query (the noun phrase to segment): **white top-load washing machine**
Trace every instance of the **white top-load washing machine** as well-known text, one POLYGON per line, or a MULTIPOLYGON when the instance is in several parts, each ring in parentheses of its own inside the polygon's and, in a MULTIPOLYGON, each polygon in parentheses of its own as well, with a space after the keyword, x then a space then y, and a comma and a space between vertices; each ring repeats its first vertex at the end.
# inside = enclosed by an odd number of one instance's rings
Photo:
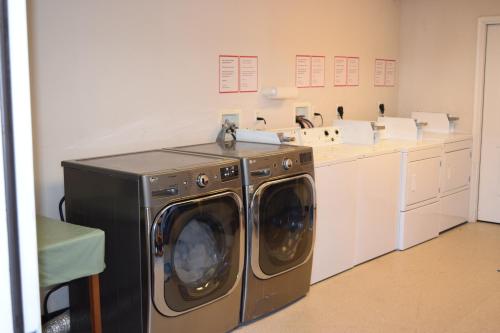
POLYGON ((443 113, 413 112, 411 116, 419 121, 427 122, 423 135, 424 140, 430 140, 443 144, 442 166, 440 177, 440 200, 439 207, 440 219, 440 226, 439 230, 443 231, 465 222, 469 219, 470 176, 471 172, 472 146, 472 135, 465 133, 459 133, 455 132, 455 124, 459 119, 456 117, 443 113))

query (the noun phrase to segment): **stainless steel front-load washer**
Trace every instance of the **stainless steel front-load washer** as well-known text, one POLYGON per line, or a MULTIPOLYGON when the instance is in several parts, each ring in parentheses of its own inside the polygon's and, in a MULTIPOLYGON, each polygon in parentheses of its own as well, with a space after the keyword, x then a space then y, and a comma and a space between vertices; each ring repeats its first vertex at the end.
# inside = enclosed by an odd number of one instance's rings
MULTIPOLYGON (((104 229, 106 238, 105 253, 106 270, 100 274, 103 332, 151 332, 222 332, 231 330, 239 324, 244 260, 244 217, 239 160, 229 158, 202 156, 158 150, 63 162, 67 218, 70 223, 104 229)), ((89 332, 87 299, 89 290, 83 279, 70 285, 71 320, 72 332, 89 332)))
POLYGON ((239 158, 241 162, 244 195, 245 199, 247 236, 246 245, 247 250, 242 312, 242 322, 247 322, 272 312, 304 296, 309 291, 315 226, 315 202, 314 171, 311 147, 306 147, 239 142, 230 142, 225 144, 214 143, 174 148, 185 152, 239 158))

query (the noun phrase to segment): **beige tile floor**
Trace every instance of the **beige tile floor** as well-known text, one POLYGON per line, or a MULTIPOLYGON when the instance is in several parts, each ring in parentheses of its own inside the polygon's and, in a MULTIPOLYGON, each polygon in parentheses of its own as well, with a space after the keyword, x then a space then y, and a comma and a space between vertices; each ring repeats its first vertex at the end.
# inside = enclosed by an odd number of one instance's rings
POLYGON ((500 233, 500 225, 485 223, 469 223, 448 231, 437 238, 407 250, 394 252, 366 263, 312 286, 309 294, 301 300, 272 315, 237 329, 236 333, 281 332, 467 332, 491 332, 500 333, 500 271, 500 233))

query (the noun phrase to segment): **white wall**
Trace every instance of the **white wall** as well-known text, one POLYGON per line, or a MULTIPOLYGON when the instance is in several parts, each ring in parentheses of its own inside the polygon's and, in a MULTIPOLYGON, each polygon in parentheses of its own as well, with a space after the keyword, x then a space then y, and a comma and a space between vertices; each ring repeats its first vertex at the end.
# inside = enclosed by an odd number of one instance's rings
POLYGON ((472 123, 477 25, 479 17, 500 15, 500 0, 405 0, 401 2, 400 67, 399 111, 400 116, 407 116, 413 111, 447 112, 457 114, 461 117, 458 130, 472 132, 472 123))
POLYGON ((399 0, 361 0, 351 1, 327 0, 291 1, 287 0, 242 2, 226 0, 208 1, 164 1, 82 0, 78 1, 47 0, 29 2, 30 41, 36 173, 37 209, 40 214, 57 217, 57 203, 63 192, 61 160, 146 149, 214 141, 219 125, 219 112, 223 109, 243 109, 244 125, 253 126, 254 111, 261 110, 271 127, 288 126, 292 102, 267 101, 256 93, 219 95, 218 90, 218 54, 259 55, 259 87, 275 85, 294 85, 295 54, 326 55, 326 88, 300 89, 299 100, 312 102, 316 112, 322 112, 328 122, 333 118, 336 103, 344 105, 347 118, 375 119, 378 101, 384 102, 389 114, 396 112, 397 88, 373 88, 373 64, 376 57, 399 59, 399 0), (361 86, 356 88, 332 88, 333 55, 361 56, 361 86))

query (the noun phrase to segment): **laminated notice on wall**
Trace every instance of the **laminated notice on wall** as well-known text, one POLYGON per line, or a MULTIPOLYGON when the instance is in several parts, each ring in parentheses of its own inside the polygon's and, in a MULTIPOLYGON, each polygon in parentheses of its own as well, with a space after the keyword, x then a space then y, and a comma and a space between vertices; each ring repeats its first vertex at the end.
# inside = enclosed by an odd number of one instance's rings
POLYGON ((311 56, 311 87, 324 87, 325 85, 325 57, 323 56, 311 56))
POLYGON ((385 84, 385 60, 380 59, 376 59, 375 62, 374 84, 376 86, 384 86, 385 84))
POLYGON ((219 93, 237 93, 239 90, 239 57, 230 55, 219 55, 219 93))
POLYGON ((240 92, 257 92, 258 88, 258 56, 240 56, 239 61, 240 61, 239 66, 239 88, 240 92))
POLYGON ((355 57, 351 57, 347 58, 347 85, 350 86, 358 86, 359 84, 359 58, 355 57))
POLYGON ((385 86, 395 86, 396 62, 395 60, 386 60, 385 67, 385 86))
POLYGON ((395 86, 396 68, 396 61, 391 59, 375 59, 374 85, 377 87, 391 87, 395 86))
POLYGON ((295 67, 296 75, 296 87, 301 88, 311 87, 311 56, 297 55, 296 58, 296 69, 295 67))
POLYGON ((258 56, 221 55, 219 55, 219 93, 258 92, 258 56))
POLYGON ((347 58, 345 57, 334 57, 334 86, 346 86, 347 84, 347 58))
POLYGON ((355 86, 359 86, 359 79, 360 61, 359 57, 334 56, 334 86, 338 87, 355 86))

